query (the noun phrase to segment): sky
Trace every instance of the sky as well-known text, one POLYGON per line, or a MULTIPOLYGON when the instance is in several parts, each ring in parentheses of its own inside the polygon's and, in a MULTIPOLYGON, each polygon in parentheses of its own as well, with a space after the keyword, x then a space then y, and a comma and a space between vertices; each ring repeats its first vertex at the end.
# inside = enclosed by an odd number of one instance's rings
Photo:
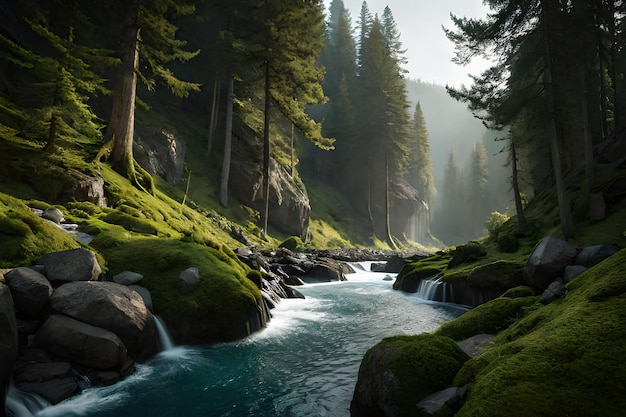
MULTIPOLYGON (((404 49, 407 49, 406 56, 408 63, 404 66, 409 72, 407 76, 413 79, 419 79, 425 82, 458 87, 462 84, 471 85, 471 80, 467 74, 479 75, 489 64, 483 60, 476 60, 467 66, 460 66, 450 61, 454 56, 454 44, 447 39, 442 29, 442 25, 450 29, 454 28, 449 15, 484 18, 490 9, 482 4, 482 0, 367 0, 367 4, 372 15, 378 14, 381 18, 385 7, 389 5, 401 35, 400 39, 404 49)), ((361 8, 362 0, 343 0, 344 5, 350 13, 353 26, 357 23, 361 8)), ((325 0, 327 10, 332 0, 325 0)))

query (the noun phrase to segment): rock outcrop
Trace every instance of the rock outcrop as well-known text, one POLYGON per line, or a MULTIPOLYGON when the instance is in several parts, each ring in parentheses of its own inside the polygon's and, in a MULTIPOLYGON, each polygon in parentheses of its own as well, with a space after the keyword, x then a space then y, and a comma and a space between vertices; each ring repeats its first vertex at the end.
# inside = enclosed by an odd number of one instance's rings
POLYGON ((132 373, 134 361, 144 361, 158 353, 158 339, 153 317, 144 300, 150 293, 142 295, 127 286, 111 282, 98 281, 101 269, 93 253, 85 249, 76 249, 44 255, 33 267, 19 267, 5 273, 5 281, 0 281, 0 383, 0 394, 4 397, 12 373, 17 389, 38 394, 54 404, 79 392, 79 375, 87 375, 92 382, 98 384, 111 384, 132 373))
POLYGON ((175 185, 179 183, 183 174, 186 151, 186 145, 184 141, 172 133, 164 130, 158 127, 148 126, 139 129, 133 143, 133 154, 139 164, 151 174, 160 176, 170 184, 175 185))

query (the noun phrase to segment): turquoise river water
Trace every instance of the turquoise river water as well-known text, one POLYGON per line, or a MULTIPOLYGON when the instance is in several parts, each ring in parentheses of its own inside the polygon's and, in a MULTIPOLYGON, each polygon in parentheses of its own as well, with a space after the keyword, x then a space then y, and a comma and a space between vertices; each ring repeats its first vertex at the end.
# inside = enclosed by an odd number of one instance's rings
MULTIPOLYGON (((272 311, 273 318, 266 329, 243 341, 202 347, 179 346, 164 352, 147 364, 139 365, 136 374, 113 386, 102 388, 87 388, 82 394, 57 405, 48 407, 34 414, 43 417, 167 417, 174 416, 235 417, 242 416, 347 417, 361 359, 366 350, 385 337, 401 334, 417 334, 434 330, 441 324, 463 313, 465 309, 459 306, 426 301, 414 295, 392 290, 392 282, 385 274, 363 271, 347 275, 348 281, 337 283, 309 284, 298 288, 307 298, 284 300, 272 311)), ((370 267, 366 262, 355 266, 370 267)))

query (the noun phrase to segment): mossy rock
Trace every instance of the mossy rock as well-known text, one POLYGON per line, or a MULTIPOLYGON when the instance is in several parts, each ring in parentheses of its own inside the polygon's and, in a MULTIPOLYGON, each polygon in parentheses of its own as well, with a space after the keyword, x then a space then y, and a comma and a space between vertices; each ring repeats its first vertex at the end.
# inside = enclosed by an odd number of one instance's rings
POLYGON ((478 260, 486 256, 487 252, 484 246, 477 242, 471 242, 464 245, 457 246, 453 253, 452 258, 448 264, 447 268, 453 268, 462 264, 478 260))
POLYGON ((513 253, 517 251, 520 246, 518 238, 512 233, 500 233, 497 238, 497 246, 499 251, 505 253, 513 253))
POLYGON ((505 291, 511 288, 519 286, 524 284, 523 273, 524 265, 513 261, 500 260, 480 265, 471 270, 467 277, 468 284, 475 289, 479 289, 505 291))
POLYGON ((279 245, 280 248, 285 248, 291 251, 298 251, 303 249, 304 248, 304 244, 301 239, 297 236, 290 236, 279 245))
POLYGON ((416 261, 407 263, 403 266, 396 279, 393 285, 394 289, 413 293, 417 291, 420 283, 423 279, 431 277, 440 273, 445 270, 450 259, 449 254, 439 254, 420 259, 416 261))
POLYGON ((217 243, 211 247, 177 240, 145 236, 140 238, 136 236, 122 244, 101 246, 101 242, 97 238, 91 243, 102 252, 106 258, 112 275, 131 268, 144 276, 141 284, 151 291, 155 313, 161 316, 168 326, 176 342, 190 344, 203 344, 240 339, 259 329, 260 321, 261 295, 256 282, 251 281, 258 278, 247 266, 240 262, 232 251, 226 247, 217 243), (177 289, 179 273, 191 266, 198 268, 201 278, 199 288, 190 294, 180 294, 177 289))
POLYGON ((626 400, 623 381, 626 381, 626 351, 623 344, 626 339, 625 313, 626 309, 626 250, 622 250, 596 266, 588 270, 567 285, 568 293, 560 300, 532 311, 502 332, 482 354, 468 361, 459 375, 458 383, 473 382, 466 401, 455 417, 491 416, 532 417, 540 415, 581 417, 592 416, 624 416, 626 408, 626 400))
POLYGON ((448 338, 425 333, 412 336, 398 336, 386 338, 367 351, 362 361, 351 407, 352 415, 377 415, 420 416, 415 404, 425 397, 452 385, 454 377, 469 358, 454 341, 448 338))
POLYGON ((524 312, 524 309, 537 303, 538 297, 534 296, 517 298, 499 297, 468 311, 450 322, 445 323, 436 330, 433 334, 449 337, 454 340, 460 341, 475 335, 484 333, 489 334, 496 334, 511 325, 514 320, 524 312))

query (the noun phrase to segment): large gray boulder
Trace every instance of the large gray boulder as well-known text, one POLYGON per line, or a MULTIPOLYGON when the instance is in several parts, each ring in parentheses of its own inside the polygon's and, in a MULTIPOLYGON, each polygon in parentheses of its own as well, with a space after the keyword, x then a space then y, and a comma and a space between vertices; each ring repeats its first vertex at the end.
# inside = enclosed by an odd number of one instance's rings
POLYGON ((43 256, 36 261, 36 265, 44 265, 44 274, 50 282, 64 281, 68 282, 81 281, 93 281, 97 280, 102 272, 94 253, 84 248, 82 248, 68 250, 50 253, 43 256))
POLYGON ((8 286, 2 280, 0 275, 0 410, 4 410, 4 402, 8 389, 14 364, 17 357, 18 349, 18 334, 13 300, 8 286))
POLYGON ((23 391, 37 394, 41 396, 51 403, 56 404, 74 395, 80 390, 75 376, 72 371, 72 365, 68 362, 45 362, 43 363, 26 363, 17 365, 14 375, 14 380, 17 387, 23 391))
MULTIPOLYGON (((305 241, 309 238, 309 220, 311 208, 307 192, 303 183, 296 178, 291 177, 287 171, 272 158, 270 158, 270 171, 269 222, 288 235, 298 236, 305 241)), ((244 204, 258 210, 262 209, 264 203, 262 189, 263 175, 259 169, 261 153, 252 152, 252 149, 243 149, 236 145, 233 151, 232 167, 231 172, 236 172, 238 175, 231 175, 230 187, 234 196, 244 204), (239 156, 243 152, 250 152, 245 156, 239 156)), ((243 141, 238 141, 241 146, 243 141)))
POLYGON ((589 268, 597 264, 607 258, 613 255, 619 251, 619 247, 612 245, 603 244, 599 245, 596 245, 584 247, 577 255, 575 260, 575 264, 589 268))
POLYGON ((158 352, 158 341, 153 317, 139 294, 126 286, 110 282, 81 281, 68 283, 61 286, 55 291, 51 299, 51 305, 57 311, 75 319, 113 332, 122 340, 132 358, 140 361, 148 359, 158 352))
POLYGON ((30 317, 36 317, 48 303, 53 292, 52 286, 45 276, 38 272, 28 267, 18 267, 9 272, 5 275, 6 281, 11 291, 16 309, 21 313, 30 317))
POLYGON ((34 340, 35 346, 43 349, 54 357, 64 358, 71 362, 97 369, 107 370, 121 368, 127 360, 127 350, 124 344, 115 333, 59 314, 54 314, 49 317, 37 332, 34 340))
POLYGON ((554 237, 548 236, 543 239, 535 248, 528 260, 524 268, 524 278, 526 283, 531 287, 543 290, 558 277, 562 277, 565 267, 572 264, 577 254, 576 247, 564 241, 554 237))

